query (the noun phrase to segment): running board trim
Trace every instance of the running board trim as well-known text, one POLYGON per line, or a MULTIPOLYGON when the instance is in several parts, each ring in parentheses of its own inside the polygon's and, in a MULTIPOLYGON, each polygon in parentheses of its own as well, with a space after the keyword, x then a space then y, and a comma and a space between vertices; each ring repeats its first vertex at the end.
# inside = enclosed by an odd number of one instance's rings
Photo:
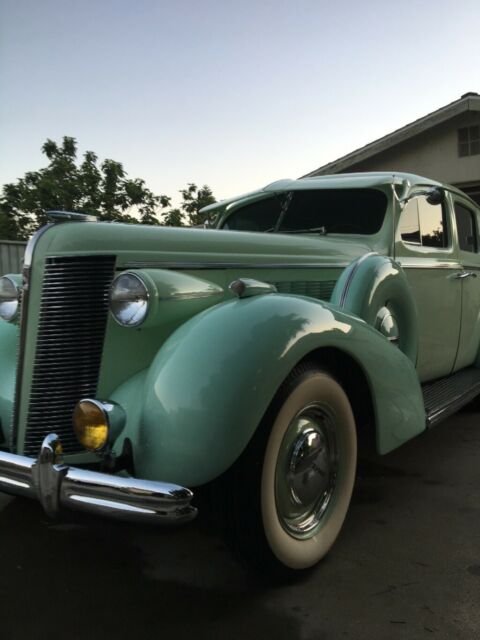
POLYGON ((444 378, 424 384, 422 388, 426 414, 426 424, 427 428, 432 427, 453 414, 480 394, 480 368, 469 367, 444 378))

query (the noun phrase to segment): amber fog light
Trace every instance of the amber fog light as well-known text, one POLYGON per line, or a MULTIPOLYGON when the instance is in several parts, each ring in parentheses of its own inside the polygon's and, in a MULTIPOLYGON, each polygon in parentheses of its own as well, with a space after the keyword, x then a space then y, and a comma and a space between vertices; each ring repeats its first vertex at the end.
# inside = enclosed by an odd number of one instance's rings
POLYGON ((101 403, 91 400, 81 400, 75 407, 73 415, 73 425, 76 436, 80 443, 87 449, 93 451, 98 451, 104 448, 107 443, 109 430, 108 417, 103 408, 101 403))
POLYGON ((113 401, 103 401, 95 399, 82 399, 77 404, 73 413, 73 425, 76 436, 80 443, 87 449, 91 451, 100 451, 105 448, 108 442, 113 442, 125 425, 126 417, 125 413, 122 407, 113 401))

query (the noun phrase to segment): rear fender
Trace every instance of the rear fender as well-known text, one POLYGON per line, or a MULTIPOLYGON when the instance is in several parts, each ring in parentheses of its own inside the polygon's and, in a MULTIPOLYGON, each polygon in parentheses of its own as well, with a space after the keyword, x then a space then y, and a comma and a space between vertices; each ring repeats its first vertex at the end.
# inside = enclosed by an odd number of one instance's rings
POLYGON ((368 253, 353 261, 343 272, 337 282, 331 297, 331 303, 336 305, 353 315, 362 319, 379 330, 387 313, 393 321, 394 332, 397 336, 396 342, 401 351, 415 364, 417 359, 418 345, 418 333, 417 312, 412 290, 404 272, 399 265, 389 257, 373 253, 368 253))
POLYGON ((347 353, 358 362, 365 374, 372 394, 376 420, 378 450, 384 454, 425 429, 425 416, 418 378, 410 360, 378 332, 363 321, 323 302, 297 296, 270 294, 225 302, 210 308, 186 322, 162 346, 149 368, 118 389, 113 398, 125 406, 129 417, 126 428, 114 447, 121 452, 124 437, 129 437, 134 444, 135 471, 143 477, 151 479, 161 478, 194 486, 208 482, 224 472, 239 456, 249 441, 281 384, 295 365, 310 353, 322 347, 334 347, 347 353))

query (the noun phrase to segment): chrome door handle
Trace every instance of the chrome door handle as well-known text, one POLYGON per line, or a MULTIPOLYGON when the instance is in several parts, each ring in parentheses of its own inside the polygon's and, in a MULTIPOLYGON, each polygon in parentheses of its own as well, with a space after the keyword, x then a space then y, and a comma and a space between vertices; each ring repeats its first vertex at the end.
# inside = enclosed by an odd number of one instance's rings
POLYGON ((455 276, 455 278, 459 279, 463 279, 468 277, 472 277, 476 278, 477 276, 478 275, 474 272, 463 271, 465 272, 457 273, 455 276))

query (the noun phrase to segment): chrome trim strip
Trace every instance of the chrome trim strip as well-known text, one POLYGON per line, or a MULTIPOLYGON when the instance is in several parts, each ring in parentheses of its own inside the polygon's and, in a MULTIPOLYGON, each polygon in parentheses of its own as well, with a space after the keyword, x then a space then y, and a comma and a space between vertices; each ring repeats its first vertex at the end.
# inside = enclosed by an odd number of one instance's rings
POLYGON ((36 231, 30 238, 27 244, 24 256, 24 268, 30 268, 32 263, 33 257, 33 253, 36 245, 41 236, 50 228, 54 226, 53 222, 45 225, 36 231))
POLYGON ((319 269, 344 268, 350 264, 349 262, 315 263, 258 263, 214 262, 165 262, 148 261, 144 262, 130 262, 117 268, 117 270, 149 268, 170 269, 175 269, 179 270, 186 269, 196 270, 203 269, 240 269, 244 268, 249 269, 310 269, 308 268, 319 269))
POLYGON ((437 262, 439 263, 433 261, 429 263, 419 262, 402 262, 401 259, 397 259, 397 263, 404 269, 438 269, 459 270, 464 269, 462 265, 458 263, 448 262, 437 262))
POLYGON ((111 475, 63 465, 58 454, 61 444, 56 434, 49 434, 44 439, 37 459, 30 458, 6 452, 0 452, 0 490, 13 495, 20 495, 39 500, 48 516, 55 517, 64 508, 89 512, 95 515, 106 516, 134 522, 147 522, 156 524, 189 522, 197 515, 197 509, 190 504, 194 494, 188 489, 174 484, 111 475))
POLYGON ((98 220, 96 216, 75 212, 53 210, 51 211, 47 211, 46 214, 52 220, 54 224, 69 222, 97 222, 98 220))
POLYGON ((340 300, 339 304, 340 308, 343 308, 345 304, 347 294, 354 276, 356 273, 360 265, 369 257, 375 255, 379 255, 375 252, 368 252, 359 258, 354 265, 348 276, 341 294, 340 300))

